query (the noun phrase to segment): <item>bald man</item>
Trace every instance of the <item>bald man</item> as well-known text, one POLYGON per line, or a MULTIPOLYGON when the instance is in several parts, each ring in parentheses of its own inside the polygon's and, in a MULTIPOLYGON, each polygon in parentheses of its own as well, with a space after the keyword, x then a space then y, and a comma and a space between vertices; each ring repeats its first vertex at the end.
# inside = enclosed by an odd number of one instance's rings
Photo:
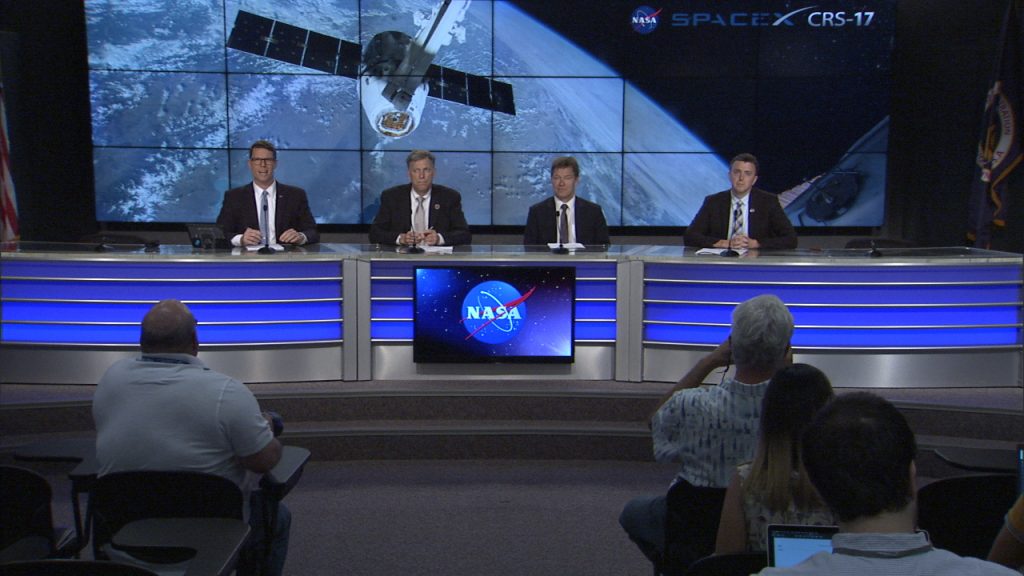
MULTIPOLYGON (((266 534, 262 526, 264 499, 258 490, 247 494, 253 473, 267 473, 280 460, 282 448, 273 435, 268 416, 262 413, 252 392, 241 382, 207 368, 197 357, 199 348, 195 318, 187 306, 176 300, 165 300, 156 304, 143 318, 141 334, 141 355, 121 360, 111 365, 98 384, 91 409, 97 431, 96 454, 99 475, 129 470, 183 470, 198 471, 225 477, 239 485, 250 502, 252 533, 247 545, 256 552, 241 557, 262 558, 266 534)), ((281 574, 287 552, 291 516, 284 504, 269 502, 279 507, 270 555, 263 559, 265 569, 239 562, 238 574, 281 574)))

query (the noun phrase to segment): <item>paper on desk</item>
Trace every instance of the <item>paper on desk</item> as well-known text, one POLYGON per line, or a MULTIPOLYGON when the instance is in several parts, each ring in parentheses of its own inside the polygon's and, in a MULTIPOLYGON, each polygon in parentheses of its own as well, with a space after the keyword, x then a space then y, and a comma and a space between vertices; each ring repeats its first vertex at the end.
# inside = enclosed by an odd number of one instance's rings
POLYGON ((579 249, 583 249, 586 247, 582 244, 577 242, 573 242, 569 243, 548 243, 548 248, 555 249, 561 247, 568 249, 574 250, 579 249))
MULTIPOLYGON (((269 246, 272 250, 280 252, 285 250, 285 247, 282 245, 274 243, 276 244, 269 244, 269 246)), ((252 245, 245 247, 249 251, 256 251, 261 249, 264 247, 263 243, 258 245, 252 245)))
POLYGON ((453 253, 453 246, 422 246, 425 253, 434 254, 449 254, 453 253))
MULTIPOLYGON (((720 255, 728 249, 726 248, 702 248, 695 253, 698 255, 720 255)), ((736 249, 737 253, 742 256, 748 252, 748 249, 736 249)))

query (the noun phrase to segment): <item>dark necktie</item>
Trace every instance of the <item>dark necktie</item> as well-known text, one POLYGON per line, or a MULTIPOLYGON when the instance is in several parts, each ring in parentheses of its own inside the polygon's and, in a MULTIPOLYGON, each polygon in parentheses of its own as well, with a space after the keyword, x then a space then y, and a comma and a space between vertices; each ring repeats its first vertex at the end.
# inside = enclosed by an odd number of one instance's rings
POLYGON ((568 204, 561 204, 561 211, 559 223, 559 242, 563 244, 569 243, 568 207, 568 204))

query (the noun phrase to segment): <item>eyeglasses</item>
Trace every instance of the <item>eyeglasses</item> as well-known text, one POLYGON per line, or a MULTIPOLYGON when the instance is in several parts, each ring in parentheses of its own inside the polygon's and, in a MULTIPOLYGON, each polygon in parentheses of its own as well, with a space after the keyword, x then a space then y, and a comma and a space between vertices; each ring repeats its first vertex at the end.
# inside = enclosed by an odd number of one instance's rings
POLYGON ((252 163, 264 166, 275 163, 277 158, 249 158, 252 163))

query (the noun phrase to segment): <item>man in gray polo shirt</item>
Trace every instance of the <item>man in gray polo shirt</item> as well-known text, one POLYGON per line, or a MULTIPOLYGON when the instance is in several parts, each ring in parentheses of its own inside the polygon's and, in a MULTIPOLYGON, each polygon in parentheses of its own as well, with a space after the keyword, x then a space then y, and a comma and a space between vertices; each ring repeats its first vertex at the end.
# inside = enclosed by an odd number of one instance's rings
MULTIPOLYGON (((140 343, 143 354, 113 363, 99 382, 93 401, 92 411, 97 433, 96 457, 100 476, 111 472, 137 470, 190 470, 222 476, 238 483, 250 504, 249 520, 254 530, 248 544, 263 551, 265 532, 262 525, 262 493, 250 490, 258 481, 258 475, 269 471, 280 460, 282 447, 273 435, 268 417, 262 413, 252 392, 239 381, 209 369, 199 360, 195 318, 187 307, 177 300, 164 300, 155 305, 143 318, 140 343)), ((279 507, 266 574, 281 574, 287 552, 291 514, 282 503, 270 503, 279 507)), ((245 574, 247 567, 240 564, 238 574, 245 574)))

